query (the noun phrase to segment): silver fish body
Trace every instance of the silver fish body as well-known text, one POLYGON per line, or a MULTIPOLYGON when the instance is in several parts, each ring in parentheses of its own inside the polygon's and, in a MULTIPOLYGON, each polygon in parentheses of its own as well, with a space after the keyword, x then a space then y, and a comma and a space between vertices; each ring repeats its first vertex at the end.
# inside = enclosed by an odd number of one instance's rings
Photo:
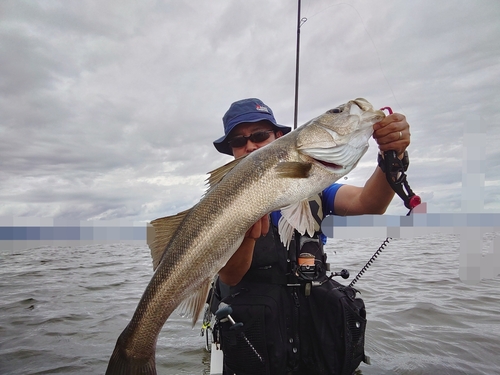
MULTIPOLYGON (((372 125, 385 117, 383 111, 375 110, 365 99, 357 99, 327 112, 286 135, 242 158, 233 161, 211 173, 208 181, 209 187, 203 198, 191 209, 175 216, 158 219, 152 222, 155 234, 148 242, 152 249, 153 263, 156 270, 139 303, 131 321, 119 337, 105 374, 156 374, 155 363, 155 348, 158 335, 168 317, 183 301, 192 315, 194 325, 205 303, 207 294, 213 278, 239 247, 247 230, 264 215, 287 206, 297 205, 318 193, 352 170, 368 148, 368 141, 373 131, 372 125)), ((292 227, 301 226, 291 221, 292 227)))

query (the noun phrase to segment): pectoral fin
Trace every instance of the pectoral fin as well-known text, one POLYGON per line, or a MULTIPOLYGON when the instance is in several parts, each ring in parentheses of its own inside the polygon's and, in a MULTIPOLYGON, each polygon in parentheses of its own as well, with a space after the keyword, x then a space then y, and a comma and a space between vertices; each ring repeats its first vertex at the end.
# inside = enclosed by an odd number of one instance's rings
POLYGON ((305 178, 309 177, 309 173, 311 169, 312 165, 311 163, 301 162, 282 162, 276 165, 275 170, 280 177, 291 178, 305 178))
POLYGON ((281 241, 288 249, 295 229, 302 235, 307 232, 309 236, 313 236, 315 231, 315 220, 310 208, 309 202, 308 200, 304 200, 281 209, 282 216, 278 223, 278 229, 281 241))

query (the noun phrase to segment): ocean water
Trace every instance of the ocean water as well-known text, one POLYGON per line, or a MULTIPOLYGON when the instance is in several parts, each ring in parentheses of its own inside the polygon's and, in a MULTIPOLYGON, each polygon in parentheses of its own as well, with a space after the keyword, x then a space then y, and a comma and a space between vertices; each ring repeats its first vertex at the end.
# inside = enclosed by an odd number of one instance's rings
MULTIPOLYGON (((152 275, 151 262, 147 246, 124 244, 97 244, 77 247, 41 247, 33 249, 0 251, 0 374, 103 374, 117 338, 130 319, 140 298, 152 275)), ((364 375, 387 374, 409 375, 440 374, 500 374, 500 276, 473 286, 462 283, 458 277, 459 238, 453 235, 435 235, 411 239, 393 239, 356 284, 366 305, 368 320, 365 351, 371 358, 372 365, 361 364, 358 373, 364 375)), ((192 330, 190 321, 174 313, 166 323, 159 337, 156 356, 158 374, 209 374, 211 356, 205 350, 205 338, 200 336, 200 322, 192 330)), ((349 269, 352 279, 380 245, 383 239, 330 240, 327 250, 332 270, 349 269)), ((486 245, 491 238, 485 237, 486 245)))

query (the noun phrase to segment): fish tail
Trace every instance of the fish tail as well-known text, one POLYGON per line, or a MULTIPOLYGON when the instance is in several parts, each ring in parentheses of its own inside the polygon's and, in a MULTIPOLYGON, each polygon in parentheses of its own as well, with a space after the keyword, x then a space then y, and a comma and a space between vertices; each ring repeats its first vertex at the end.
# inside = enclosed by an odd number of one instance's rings
POLYGON ((154 352, 150 358, 135 358, 127 355, 125 348, 118 342, 112 354, 107 367, 105 375, 156 375, 155 357, 154 352))

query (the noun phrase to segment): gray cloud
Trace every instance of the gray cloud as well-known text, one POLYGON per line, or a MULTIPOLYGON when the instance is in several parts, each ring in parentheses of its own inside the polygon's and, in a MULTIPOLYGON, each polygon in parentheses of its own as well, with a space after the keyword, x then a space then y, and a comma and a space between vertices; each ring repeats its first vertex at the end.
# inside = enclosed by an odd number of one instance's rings
MULTIPOLYGON (((70 219, 112 219, 149 220, 188 208, 203 194, 205 173, 231 159, 216 152, 211 142, 222 134, 221 118, 230 103, 243 97, 260 97, 273 108, 279 123, 292 124, 295 68, 296 5, 288 2, 192 1, 113 2, 3 1, 0 26, 0 215, 58 217, 70 219)), ((407 116, 412 132, 410 182, 413 189, 425 199, 434 213, 460 210, 463 126, 471 115, 482 116, 487 128, 485 208, 498 211, 500 177, 498 143, 500 139, 499 57, 500 7, 497 1, 385 2, 352 1, 339 4, 327 1, 304 2, 302 15, 309 19, 302 25, 299 124, 351 98, 362 96, 379 106, 390 106, 407 116)), ((373 146, 355 171, 344 182, 362 185, 375 168, 376 150, 373 146)), ((389 213, 405 213, 401 203, 395 198, 389 213)))

